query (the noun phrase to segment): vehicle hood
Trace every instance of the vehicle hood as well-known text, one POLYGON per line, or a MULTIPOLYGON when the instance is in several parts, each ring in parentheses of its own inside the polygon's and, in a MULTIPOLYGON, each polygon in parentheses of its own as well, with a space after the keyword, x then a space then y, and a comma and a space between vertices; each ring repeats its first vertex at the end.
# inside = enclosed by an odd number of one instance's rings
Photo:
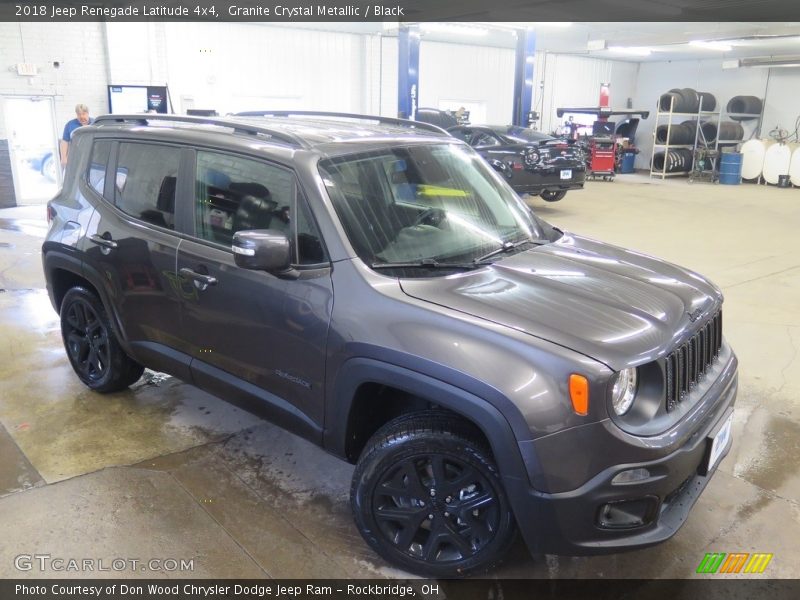
POLYGON ((582 237, 565 234, 558 241, 500 259, 488 267, 448 277, 401 280, 401 287, 407 295, 518 330, 527 334, 564 346, 602 362, 615 370, 648 362, 667 354, 691 335, 723 303, 720 290, 702 276, 658 259, 582 237))

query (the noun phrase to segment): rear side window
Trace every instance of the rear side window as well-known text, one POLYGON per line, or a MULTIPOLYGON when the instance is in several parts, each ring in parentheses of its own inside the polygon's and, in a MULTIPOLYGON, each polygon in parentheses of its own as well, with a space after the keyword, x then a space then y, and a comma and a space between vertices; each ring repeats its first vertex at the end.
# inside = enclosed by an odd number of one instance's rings
POLYGON ((495 135, 481 131, 476 131, 472 136, 469 142, 473 147, 482 147, 500 145, 501 143, 499 139, 495 135))
POLYGON ((115 183, 115 203, 118 208, 129 215, 155 225, 174 230, 175 197, 177 177, 180 159, 180 148, 162 145, 121 142, 119 146, 115 183))
POLYGON ((111 141, 107 140, 96 140, 93 145, 91 157, 87 170, 87 182, 96 192, 102 196, 104 192, 105 178, 106 168, 111 149, 111 141))

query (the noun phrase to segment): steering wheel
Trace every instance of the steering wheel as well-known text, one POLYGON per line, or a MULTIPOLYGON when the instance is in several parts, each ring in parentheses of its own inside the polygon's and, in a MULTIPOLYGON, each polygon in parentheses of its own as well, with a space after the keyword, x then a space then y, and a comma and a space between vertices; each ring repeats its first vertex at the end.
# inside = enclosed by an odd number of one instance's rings
POLYGON ((445 209, 432 207, 425 210, 420 214, 418 215, 413 224, 413 226, 422 225, 420 224, 430 225, 442 229, 444 229, 447 222, 447 215, 445 209))

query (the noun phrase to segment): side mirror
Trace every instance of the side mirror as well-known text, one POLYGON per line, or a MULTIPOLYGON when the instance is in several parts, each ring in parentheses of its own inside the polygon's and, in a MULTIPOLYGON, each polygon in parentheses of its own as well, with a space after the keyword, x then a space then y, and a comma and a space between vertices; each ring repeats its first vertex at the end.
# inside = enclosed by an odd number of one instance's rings
POLYGON ((263 270, 275 274, 290 270, 291 258, 291 244, 285 233, 277 230, 245 230, 234 233, 232 248, 236 265, 242 268, 254 270, 263 270))

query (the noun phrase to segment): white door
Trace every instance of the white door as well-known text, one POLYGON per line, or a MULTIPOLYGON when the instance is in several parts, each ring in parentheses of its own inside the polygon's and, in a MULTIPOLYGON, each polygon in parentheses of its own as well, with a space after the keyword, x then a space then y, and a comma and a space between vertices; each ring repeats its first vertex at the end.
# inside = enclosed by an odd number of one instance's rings
POLYGON ((54 197, 61 184, 60 157, 58 147, 59 134, 55 125, 53 103, 52 97, 4 97, 3 102, 3 112, 5 116, 5 128, 8 136, 17 204, 42 204, 54 197))

